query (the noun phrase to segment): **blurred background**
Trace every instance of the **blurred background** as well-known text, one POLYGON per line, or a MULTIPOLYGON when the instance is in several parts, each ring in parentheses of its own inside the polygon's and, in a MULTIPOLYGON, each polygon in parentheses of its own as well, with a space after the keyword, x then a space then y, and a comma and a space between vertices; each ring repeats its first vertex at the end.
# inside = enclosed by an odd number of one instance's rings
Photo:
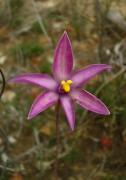
MULTIPOLYGON (((110 110, 111 114, 107 116, 100 115, 86 110, 75 104, 76 120, 75 131, 71 132, 66 118, 62 109, 60 112, 60 131, 59 129, 60 141, 59 168, 58 172, 60 180, 126 180, 126 73, 126 1, 124 0, 26 0, 0 0, 0 67, 4 74, 6 81, 6 87, 2 96, 0 103, 0 180, 38 180, 51 180, 55 179, 54 172, 54 167, 56 155, 56 136, 55 129, 56 117, 55 107, 53 106, 28 122, 26 119, 30 108, 34 100, 42 91, 41 87, 20 83, 10 83, 8 79, 17 74, 24 73, 46 73, 52 75, 52 67, 54 51, 57 44, 65 29, 70 38, 73 49, 75 63, 74 70, 78 69, 93 63, 103 63, 112 65, 112 70, 103 72, 96 76, 86 83, 83 87, 84 88, 102 100, 110 110)), ((2 88, 2 77, 0 77, 0 88, 2 88)))

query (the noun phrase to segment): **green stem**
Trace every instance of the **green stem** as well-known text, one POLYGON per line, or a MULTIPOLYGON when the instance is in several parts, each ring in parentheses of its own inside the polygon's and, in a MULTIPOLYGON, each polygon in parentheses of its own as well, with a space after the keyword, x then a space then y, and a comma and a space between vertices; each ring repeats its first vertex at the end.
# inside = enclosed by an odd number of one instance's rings
POLYGON ((57 110, 56 115, 56 157, 55 168, 56 180, 58 179, 58 162, 59 148, 59 115, 60 105, 60 101, 58 101, 56 109, 57 110))

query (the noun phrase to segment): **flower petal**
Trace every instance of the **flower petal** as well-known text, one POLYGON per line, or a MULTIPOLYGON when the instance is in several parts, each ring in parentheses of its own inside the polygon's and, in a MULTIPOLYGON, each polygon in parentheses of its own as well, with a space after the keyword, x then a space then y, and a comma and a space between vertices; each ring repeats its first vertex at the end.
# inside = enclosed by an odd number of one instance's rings
POLYGON ((35 116, 46 109, 52 105, 58 100, 59 96, 58 94, 52 91, 46 91, 42 93, 37 97, 32 105, 32 106, 29 113, 28 118, 29 119, 33 118, 35 116))
POLYGON ((101 114, 107 115, 110 114, 109 110, 107 108, 101 100, 100 100, 90 93, 84 90, 74 89, 76 90, 73 90, 69 93, 72 98, 81 106, 96 113, 101 114))
POLYGON ((56 80, 60 83, 63 80, 68 80, 71 74, 71 73, 73 66, 73 56, 72 49, 69 38, 66 32, 65 31, 59 42, 56 48, 54 56, 53 71, 54 76, 56 80))
POLYGON ((74 86, 74 88, 81 85, 88 80, 100 72, 104 70, 112 68, 110 65, 102 64, 93 64, 91 65, 90 65, 84 68, 77 71, 72 75, 70 79, 74 82, 73 83, 71 86, 73 88, 74 86))
POLYGON ((64 110, 66 115, 71 129, 74 130, 75 120, 75 115, 74 110, 71 99, 69 96, 65 95, 61 95, 60 98, 61 104, 64 110))
POLYGON ((30 74, 21 74, 14 77, 9 80, 12 82, 21 82, 35 84, 41 86, 50 90, 56 90, 58 87, 58 83, 51 77, 49 75, 36 73, 32 73, 30 74))

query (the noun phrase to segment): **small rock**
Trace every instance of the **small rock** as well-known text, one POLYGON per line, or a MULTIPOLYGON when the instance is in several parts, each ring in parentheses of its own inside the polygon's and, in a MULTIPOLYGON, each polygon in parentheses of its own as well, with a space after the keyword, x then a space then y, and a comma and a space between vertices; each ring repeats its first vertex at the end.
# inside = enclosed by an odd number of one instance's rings
POLYGON ((16 95, 15 92, 14 92, 10 90, 6 91, 5 91, 1 99, 3 102, 9 102, 7 101, 12 102, 16 95))
POLYGON ((9 158, 8 157, 6 153, 2 153, 1 156, 2 161, 5 163, 6 163, 9 158))
POLYGON ((8 142, 11 144, 15 144, 17 140, 12 136, 10 136, 12 135, 8 136, 8 142))
POLYGON ((0 53, 0 65, 3 65, 5 62, 7 58, 8 57, 4 56, 0 53))

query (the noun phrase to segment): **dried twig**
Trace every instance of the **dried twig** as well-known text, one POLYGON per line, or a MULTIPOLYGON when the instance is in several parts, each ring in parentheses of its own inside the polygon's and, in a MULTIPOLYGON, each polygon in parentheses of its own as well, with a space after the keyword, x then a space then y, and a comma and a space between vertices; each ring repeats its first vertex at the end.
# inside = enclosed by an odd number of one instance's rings
POLYGON ((123 67, 118 73, 113 76, 107 81, 105 82, 99 87, 95 93, 95 95, 98 95, 101 90, 107 85, 113 81, 126 71, 126 67, 123 67))
POLYGON ((12 20, 13 19, 11 6, 10 1, 11 0, 7 0, 7 5, 8 9, 9 19, 11 26, 11 35, 13 38, 17 52, 18 52, 17 55, 17 59, 19 59, 19 55, 21 60, 22 60, 22 64, 24 61, 24 57, 21 49, 16 38, 16 35, 13 27, 12 20))
POLYGON ((2 69, 0 67, 0 72, 2 79, 2 88, 0 94, 0 99, 4 91, 5 87, 5 79, 2 69))
POLYGON ((104 165, 105 167, 106 159, 107 159, 106 155, 104 155, 101 163, 97 164, 97 166, 91 171, 90 175, 89 175, 87 180, 89 180, 93 178, 93 176, 97 173, 95 172, 101 171, 99 172, 103 171, 104 165))
POLYGON ((11 168, 3 166, 4 165, 0 165, 0 169, 4 170, 5 171, 15 172, 15 170, 11 168))
POLYGON ((38 145, 42 144, 40 142, 38 129, 36 128, 34 128, 34 135, 37 146, 38 145))
MULTIPOLYGON (((55 159, 54 159, 50 161, 47 161, 43 162, 43 166, 45 170, 49 168, 51 165, 55 163, 55 159)), ((64 152, 60 154, 59 153, 58 159, 60 159, 64 157, 69 153, 71 152, 72 148, 66 148, 68 149, 64 152)))
MULTIPOLYGON (((23 153, 12 159, 8 160, 8 164, 15 163, 19 161, 25 157, 26 156, 28 156, 36 152, 36 151, 41 149, 43 145, 44 144, 40 144, 38 145, 37 145, 29 149, 23 153)), ((43 162, 43 167, 45 170, 49 168, 55 161, 55 159, 54 159, 50 161, 47 161, 43 162)), ((59 155, 58 159, 60 159, 67 155, 72 149, 73 148, 67 148, 66 151, 65 151, 59 155)), ((47 152, 48 154, 48 151, 47 152)))
POLYGON ((36 152, 34 151, 36 151, 42 147, 42 144, 38 145, 37 145, 31 148, 30 148, 23 153, 18 155, 18 156, 14 158, 9 160, 8 163, 14 163, 19 161, 26 156, 28 156, 34 153, 36 152))
POLYGON ((98 46, 98 53, 99 57, 98 55, 98 61, 101 62, 103 56, 102 51, 103 53, 103 42, 104 32, 105 34, 104 30, 105 26, 104 28, 104 17, 102 11, 102 6, 99 0, 95 0, 94 7, 95 5, 95 11, 96 21, 98 25, 98 32, 97 30, 98 34, 99 41, 98 46), (99 26, 103 28, 101 30, 99 27, 99 26))
POLYGON ((3 141, 3 143, 0 148, 0 153, 5 152, 6 148, 7 150, 8 144, 8 139, 5 131, 3 131, 5 130, 1 128, 0 131, 0 136, 3 141))
MULTIPOLYGON (((107 81, 102 84, 101 85, 97 90, 95 93, 96 97, 104 87, 109 84, 117 78, 126 71, 126 67, 125 67, 121 69, 118 73, 113 76, 107 81)), ((85 118, 87 114, 88 110, 87 111, 86 109, 82 115, 81 119, 80 120, 79 129, 80 127, 80 126, 85 118)), ((85 122, 88 123, 88 121, 85 122)))
POLYGON ((36 6, 36 4, 34 0, 31 0, 32 2, 33 7, 36 14, 37 19, 39 23, 42 30, 42 31, 47 39, 50 45, 52 45, 52 43, 50 37, 48 35, 43 23, 42 18, 40 15, 36 6))

